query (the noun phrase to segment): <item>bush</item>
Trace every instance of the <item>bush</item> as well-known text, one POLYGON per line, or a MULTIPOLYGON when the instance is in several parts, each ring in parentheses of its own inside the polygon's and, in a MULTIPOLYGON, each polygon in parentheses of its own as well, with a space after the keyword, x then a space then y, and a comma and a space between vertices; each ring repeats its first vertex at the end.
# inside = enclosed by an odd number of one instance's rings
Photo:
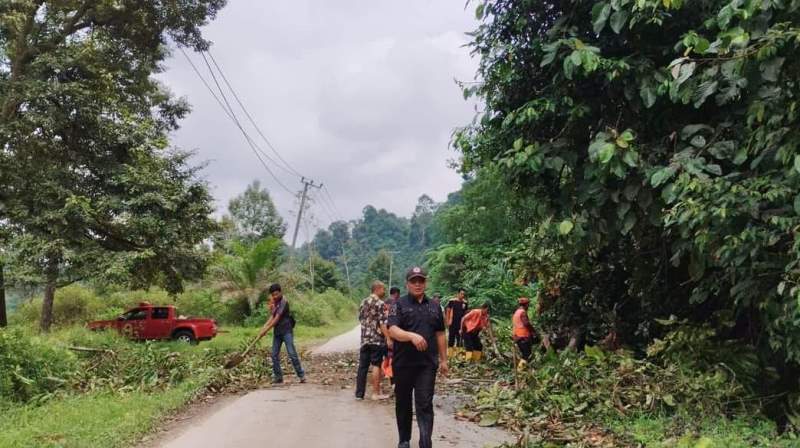
MULTIPOLYGON (((308 293, 287 293, 291 311, 299 325, 313 327, 330 325, 340 320, 356 317, 357 304, 337 290, 329 289, 324 292, 312 295, 308 293)), ((255 313, 245 319, 245 326, 262 326, 268 318, 266 304, 258 308, 255 313)))
POLYGON ((0 328, 0 396, 9 401, 20 402, 27 402, 36 398, 44 398, 49 394, 66 385, 78 369, 78 364, 74 355, 68 351, 51 346, 37 337, 32 337, 19 328, 7 329, 0 328))
MULTIPOLYGON (((107 309, 107 304, 90 289, 80 285, 73 285, 57 290, 53 308, 53 325, 58 326, 64 326, 93 320, 104 314, 107 309)), ((40 321, 42 302, 42 298, 36 298, 20 305, 13 315, 13 321, 20 323, 31 323, 40 321)))

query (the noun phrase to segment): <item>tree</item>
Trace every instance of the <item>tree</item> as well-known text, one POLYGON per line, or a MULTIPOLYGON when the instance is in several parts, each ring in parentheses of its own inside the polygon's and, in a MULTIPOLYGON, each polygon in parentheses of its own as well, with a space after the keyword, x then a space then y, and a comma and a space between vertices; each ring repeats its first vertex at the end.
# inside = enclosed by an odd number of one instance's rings
POLYGON ((388 251, 381 249, 370 261, 367 270, 365 280, 365 284, 369 285, 373 281, 378 280, 385 281, 389 278, 390 263, 392 263, 391 255, 388 251))
POLYGON ((214 267, 215 277, 219 279, 221 288, 226 291, 246 297, 252 313, 255 309, 259 295, 263 290, 268 278, 276 278, 276 271, 280 263, 284 246, 281 240, 273 237, 260 240, 250 246, 235 240, 231 245, 231 254, 224 255, 214 267))
POLYGON ((481 58, 479 73, 484 82, 466 87, 465 93, 478 95, 486 108, 474 122, 453 139, 463 155, 463 172, 476 174, 491 166, 503 175, 507 194, 536 199, 535 216, 512 255, 525 277, 537 275, 547 286, 560 310, 552 318, 574 320, 576 309, 585 314, 584 329, 625 323, 622 335, 632 341, 658 336, 657 318, 674 314, 698 323, 708 323, 712 314, 720 336, 759 345, 767 363, 774 356, 800 363, 800 307, 800 235, 800 125, 796 105, 796 81, 800 11, 785 3, 711 1, 699 3, 653 0, 627 1, 536 2, 502 0, 478 2, 476 14, 481 21, 471 46, 481 58))
POLYGON ((243 193, 230 201, 228 207, 231 219, 235 226, 238 237, 247 243, 252 243, 263 238, 283 238, 286 231, 287 225, 279 214, 267 189, 260 186, 260 181, 254 180, 243 193))
POLYGON ((0 184, 7 186, 0 193, 0 222, 5 222, 20 236, 22 261, 38 269, 45 282, 41 329, 48 331, 55 292, 58 285, 97 274, 139 285, 158 282, 171 291, 180 291, 184 280, 198 276, 204 271, 205 257, 196 249, 215 227, 208 216, 213 208, 205 183, 196 177, 197 168, 188 168, 188 154, 167 150, 167 136, 188 111, 187 105, 172 98, 151 76, 160 69, 168 38, 180 45, 203 49, 208 46, 199 30, 224 4, 225 0, 115 2, 23 0, 0 5, 0 160, 0 184))
POLYGON ((409 237, 409 247, 419 249, 430 247, 431 242, 431 236, 429 232, 429 228, 433 220, 433 216, 436 209, 436 203, 428 195, 424 194, 419 198, 410 222, 409 237))

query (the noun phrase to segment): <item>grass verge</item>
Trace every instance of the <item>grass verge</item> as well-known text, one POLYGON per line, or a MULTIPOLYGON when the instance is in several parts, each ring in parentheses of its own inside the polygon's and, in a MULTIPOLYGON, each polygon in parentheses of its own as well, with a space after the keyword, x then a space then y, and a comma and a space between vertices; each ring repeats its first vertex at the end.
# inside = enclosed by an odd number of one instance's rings
MULTIPOLYGON (((113 391, 103 390, 82 394, 61 394, 40 405, 18 405, 0 401, 0 447, 87 447, 130 446, 156 427, 165 416, 180 409, 205 387, 209 379, 208 371, 191 375, 177 385, 156 391, 113 391)), ((185 354, 201 357, 208 351, 233 352, 240 349, 257 334, 258 329, 250 327, 227 327, 227 331, 211 341, 195 346, 183 346, 172 343, 163 343, 185 354)), ((304 348, 354 328, 355 320, 341 320, 326 326, 309 327, 298 325, 295 332, 297 344, 304 348)), ((79 336, 80 330, 66 329, 45 337, 55 344, 62 344, 79 336)), ((268 336, 260 345, 269 346, 271 340, 268 336)))

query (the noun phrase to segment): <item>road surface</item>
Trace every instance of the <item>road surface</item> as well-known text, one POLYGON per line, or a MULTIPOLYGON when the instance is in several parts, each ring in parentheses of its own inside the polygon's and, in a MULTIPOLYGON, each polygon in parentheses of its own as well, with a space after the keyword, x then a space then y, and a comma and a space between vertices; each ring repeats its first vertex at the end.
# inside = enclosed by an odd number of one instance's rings
MULTIPOLYGON (((396 447, 397 441, 393 402, 354 401, 352 388, 330 387, 320 385, 296 384, 254 391, 242 396, 219 403, 213 408, 170 430, 165 438, 147 446, 162 448, 195 448, 199 447, 230 448, 296 447, 309 448, 367 448, 396 447)), ((459 421, 440 407, 438 402, 435 416, 434 447, 480 448, 513 441, 508 433, 494 428, 482 428, 472 423, 459 421)), ((313 351, 314 355, 357 350, 359 342, 359 328, 333 339, 313 351)), ((417 430, 415 422, 412 446, 416 446, 417 430)))

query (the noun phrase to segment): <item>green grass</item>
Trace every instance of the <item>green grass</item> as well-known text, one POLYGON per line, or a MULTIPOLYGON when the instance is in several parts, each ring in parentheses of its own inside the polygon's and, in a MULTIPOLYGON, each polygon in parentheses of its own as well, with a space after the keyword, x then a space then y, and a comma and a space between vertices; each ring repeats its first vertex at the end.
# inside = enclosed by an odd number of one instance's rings
POLYGON ((161 393, 153 394, 134 392, 126 394, 96 393, 70 396, 62 399, 55 399, 41 406, 18 406, 2 410, 3 418, 0 422, 0 447, 90 447, 123 446, 133 443, 141 436, 152 430, 162 416, 179 408, 190 399, 201 383, 189 381, 161 393))
MULTIPOLYGON (((165 415, 180 409, 206 384, 205 375, 195 375, 177 386, 155 393, 132 392, 128 393, 97 392, 86 394, 73 394, 53 399, 40 406, 4 404, 0 401, 0 448, 23 447, 90 447, 129 446, 156 427, 165 415)), ((203 342, 196 347, 164 341, 177 351, 201 354, 207 349, 219 349, 229 351, 239 350, 257 334, 259 328, 227 327, 226 331, 211 341, 203 342)), ((110 340, 122 346, 137 343, 118 340, 113 335, 92 333, 80 328, 63 328, 46 337, 55 344, 97 346, 110 340)), ((295 329, 297 344, 303 348, 352 329, 356 324, 356 320, 346 320, 322 327, 307 327, 300 325, 295 329)), ((267 346, 271 338, 267 336, 259 345, 267 346)))
POLYGON ((800 441, 791 435, 779 436, 775 424, 765 419, 745 419, 741 418, 733 420, 718 417, 695 421, 683 417, 657 418, 641 416, 607 422, 607 426, 618 434, 624 434, 632 441, 647 447, 660 448, 749 448, 753 447, 786 448, 800 446, 800 441))

